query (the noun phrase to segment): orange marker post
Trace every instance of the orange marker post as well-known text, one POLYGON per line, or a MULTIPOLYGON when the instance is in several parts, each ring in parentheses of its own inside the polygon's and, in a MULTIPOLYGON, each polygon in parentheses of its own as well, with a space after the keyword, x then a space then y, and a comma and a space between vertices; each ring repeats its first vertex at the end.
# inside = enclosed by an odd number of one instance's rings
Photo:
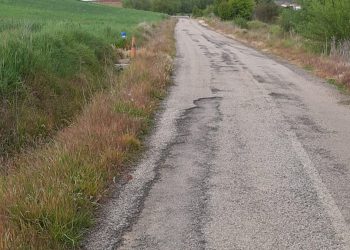
POLYGON ((136 40, 134 36, 132 37, 131 52, 131 57, 134 58, 136 57, 136 40))

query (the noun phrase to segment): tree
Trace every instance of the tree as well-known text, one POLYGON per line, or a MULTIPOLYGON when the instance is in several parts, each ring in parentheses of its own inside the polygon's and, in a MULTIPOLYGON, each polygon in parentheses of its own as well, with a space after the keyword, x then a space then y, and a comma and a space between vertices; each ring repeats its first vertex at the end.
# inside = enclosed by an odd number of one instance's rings
POLYGON ((218 10, 219 8, 219 6, 222 1, 223 0, 214 0, 213 7, 213 13, 217 16, 219 16, 218 10))
POLYGON ((208 5, 212 4, 214 0, 123 0, 123 6, 127 8, 131 8, 147 10, 151 10, 165 13, 169 14, 184 13, 192 13, 195 6, 197 8, 195 12, 199 13, 197 9, 203 11, 208 5))
POLYGON ((235 18, 239 18, 237 17, 243 18, 247 20, 250 20, 252 17, 253 12, 254 8, 254 0, 229 0, 229 7, 232 12, 233 10, 233 17, 235 18))
POLYGON ((152 3, 152 10, 156 12, 161 12, 166 13, 170 15, 173 15, 179 12, 180 12, 180 6, 181 8, 180 1, 176 0, 153 0, 152 3))
POLYGON ((195 5, 192 12, 192 16, 195 17, 199 17, 203 16, 203 10, 199 8, 196 6, 195 5))
POLYGON ((123 0, 123 7, 128 8, 140 9, 145 10, 151 10, 151 0, 123 0))
POLYGON ((252 17, 254 6, 254 0, 215 0, 214 5, 214 13, 224 20, 231 20, 237 18, 243 18, 247 20, 251 19, 252 17))
POLYGON ((218 15, 222 20, 232 20, 233 18, 233 10, 231 9, 228 1, 222 1, 219 5, 217 9, 218 15))
POLYGON ((183 13, 191 13, 193 10, 194 4, 194 0, 180 0, 180 12, 183 13))

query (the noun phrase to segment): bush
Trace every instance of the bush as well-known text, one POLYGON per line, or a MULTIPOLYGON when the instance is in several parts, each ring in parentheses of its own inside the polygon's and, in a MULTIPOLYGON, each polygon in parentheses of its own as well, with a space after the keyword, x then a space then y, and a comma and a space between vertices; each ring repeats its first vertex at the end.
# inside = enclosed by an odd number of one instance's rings
POLYGON ((256 30, 263 29, 268 27, 268 25, 260 21, 256 20, 252 21, 247 22, 247 25, 248 29, 252 30, 256 30))
POLYGON ((254 12, 255 16, 255 18, 261 21, 265 22, 270 23, 275 21, 279 14, 279 7, 273 2, 264 2, 266 3, 261 3, 257 5, 254 12))
POLYGON ((236 17, 234 20, 234 24, 240 27, 240 28, 247 29, 248 29, 248 25, 247 20, 241 17, 236 17))
POLYGON ((350 39, 350 1, 341 1, 325 0, 321 1, 317 0, 311 0, 303 2, 302 11, 294 11, 290 9, 284 10, 281 15, 280 24, 284 31, 289 31, 293 30, 299 33, 317 43, 327 43, 334 38, 337 41, 350 39))
POLYGON ((127 8, 131 8, 143 10, 150 10, 151 8, 151 0, 123 0, 122 3, 123 3, 123 7, 127 8))
POLYGON ((302 19, 300 13, 295 11, 291 9, 284 9, 281 14, 281 17, 279 23, 283 30, 287 32, 294 30, 294 31, 297 30, 298 26, 300 26, 301 21, 302 23, 303 17, 302 19))
POLYGON ((203 10, 203 15, 206 16, 210 16, 214 15, 214 5, 209 5, 206 7, 207 8, 203 10))
POLYGON ((218 0, 214 2, 214 13, 215 13, 223 20, 232 20, 239 17, 248 20, 250 20, 252 16, 254 7, 254 1, 252 0, 218 0))
POLYGON ((326 42, 332 40, 333 38, 337 41, 343 40, 350 39, 350 1, 343 1, 325 0, 321 1, 315 0, 310 0, 309 4, 305 5, 305 12, 307 15, 307 20, 301 29, 303 35, 316 41, 321 41, 326 42))
POLYGON ((283 35, 283 32, 282 28, 278 25, 271 25, 267 26, 269 27, 269 33, 273 35, 273 36, 280 37, 283 35))
POLYGON ((218 6, 218 13, 219 17, 223 20, 232 20, 233 18, 233 12, 231 8, 231 7, 228 2, 224 1, 218 6))
POLYGON ((161 12, 166 13, 170 15, 173 15, 179 12, 181 7, 181 3, 179 1, 175 0, 166 0, 168 1, 160 0, 153 0, 152 3, 152 10, 156 12, 161 12))
POLYGON ((199 17, 203 16, 203 10, 199 9, 196 5, 193 9, 192 14, 193 17, 199 17))
POLYGON ((233 10, 233 17, 238 17, 243 18, 247 20, 250 20, 252 17, 253 12, 254 8, 254 1, 252 0, 229 0, 230 10, 233 10))

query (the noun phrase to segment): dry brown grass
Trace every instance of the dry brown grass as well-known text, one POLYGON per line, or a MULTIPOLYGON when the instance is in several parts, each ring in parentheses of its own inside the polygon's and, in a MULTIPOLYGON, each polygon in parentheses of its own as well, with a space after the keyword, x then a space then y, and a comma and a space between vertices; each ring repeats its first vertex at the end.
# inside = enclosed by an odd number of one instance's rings
POLYGON ((175 51, 173 37, 174 21, 166 21, 156 29, 155 39, 149 42, 145 48, 138 53, 138 57, 134 60, 129 69, 118 77, 109 70, 110 90, 95 96, 90 104, 86 106, 83 112, 71 126, 61 131, 51 143, 40 149, 22 155, 12 162, 8 174, 0 177, 0 249, 61 249, 78 247, 85 229, 91 225, 96 202, 103 196, 110 182, 139 150, 141 146, 140 139, 149 126, 149 122, 170 80, 172 65, 171 56, 175 51))
MULTIPOLYGON (((249 29, 242 29, 236 26, 231 22, 223 22, 216 19, 207 19, 206 22, 212 28, 230 36, 248 45, 252 46, 265 52, 272 53, 281 57, 295 64, 310 70, 318 76, 327 79, 333 79, 335 83, 344 85, 350 90, 350 62, 347 60, 348 54, 334 52, 329 56, 322 55, 310 52, 305 45, 305 40, 296 34, 283 32, 277 25, 269 25, 261 23, 255 21, 248 24, 249 29)), ((348 44, 344 42, 343 47, 348 46, 348 44)))

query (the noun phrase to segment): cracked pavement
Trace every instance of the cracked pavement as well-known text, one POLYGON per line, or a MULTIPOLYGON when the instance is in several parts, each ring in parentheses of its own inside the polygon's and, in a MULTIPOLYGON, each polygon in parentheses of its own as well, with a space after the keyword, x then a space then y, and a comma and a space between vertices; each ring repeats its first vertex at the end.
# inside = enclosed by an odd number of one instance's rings
POLYGON ((103 207, 97 225, 86 238, 85 249, 350 249, 350 149, 350 106, 346 104, 350 98, 340 93, 323 81, 287 63, 263 54, 202 26, 190 19, 180 19, 176 27, 177 53, 174 81, 157 121, 157 125, 149 141, 149 147, 143 159, 130 174, 134 178, 124 185, 117 186, 115 193, 103 207))

